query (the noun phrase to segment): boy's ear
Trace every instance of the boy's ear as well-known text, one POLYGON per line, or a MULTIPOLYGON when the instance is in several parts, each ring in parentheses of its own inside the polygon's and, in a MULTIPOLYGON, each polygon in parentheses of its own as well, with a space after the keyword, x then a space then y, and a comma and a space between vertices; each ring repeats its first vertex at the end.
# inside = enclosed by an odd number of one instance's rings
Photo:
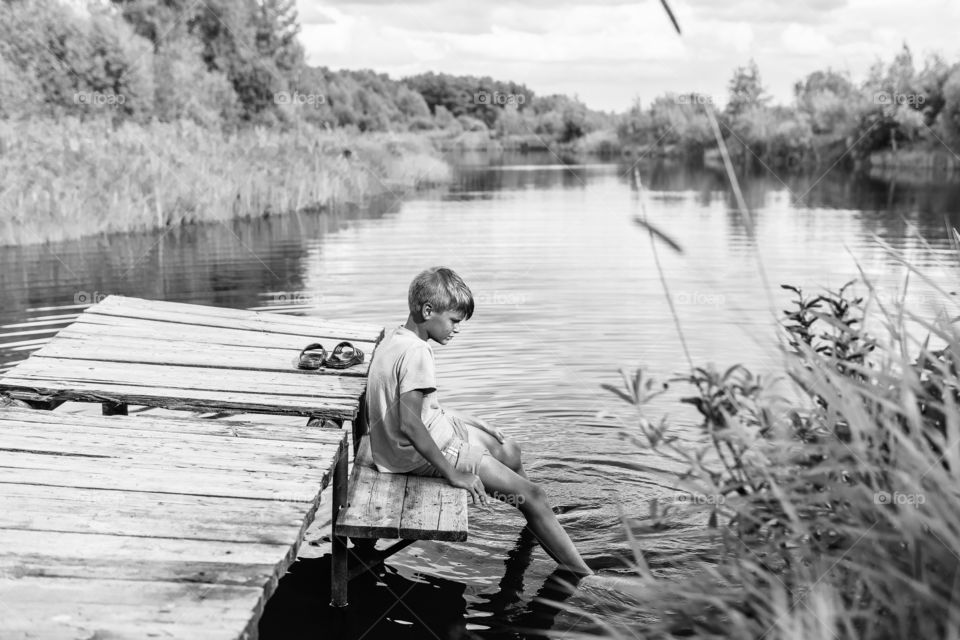
POLYGON ((421 307, 421 315, 424 319, 428 319, 433 312, 433 308, 431 302, 425 302, 421 307))

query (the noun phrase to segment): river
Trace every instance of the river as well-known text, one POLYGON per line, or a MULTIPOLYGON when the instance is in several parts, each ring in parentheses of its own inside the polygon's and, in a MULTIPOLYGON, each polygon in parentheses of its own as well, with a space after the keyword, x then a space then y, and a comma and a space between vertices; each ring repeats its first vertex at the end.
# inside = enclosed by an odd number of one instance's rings
MULTIPOLYGON (((787 177, 764 174, 743 183, 754 229, 739 210, 721 171, 640 161, 641 189, 633 182, 630 162, 566 164, 549 154, 510 157, 458 156, 452 187, 329 212, 94 238, 53 245, 0 248, 0 366, 8 367, 27 356, 92 302, 109 293, 394 325, 406 320, 406 285, 425 266, 446 265, 461 273, 475 294, 478 310, 451 345, 434 349, 445 404, 484 416, 522 444, 530 476, 543 485, 588 563, 607 577, 625 576, 632 553, 621 523, 622 514, 643 520, 652 501, 669 501, 676 491, 671 464, 623 439, 636 426, 636 413, 599 385, 620 383, 618 369, 639 367, 663 380, 687 369, 684 345, 695 365, 744 363, 760 373, 776 374, 779 361, 772 318, 790 297, 778 284, 797 284, 812 292, 840 286, 863 270, 890 303, 907 272, 881 242, 886 243, 939 283, 957 289, 956 257, 945 229, 960 225, 960 187, 899 184, 837 172, 787 177), (635 218, 643 218, 678 244, 682 253, 651 237, 635 218)), ((594 627, 590 617, 622 604, 615 590, 601 583, 570 593, 554 588, 552 562, 521 533, 522 519, 509 507, 498 505, 489 511, 472 508, 468 543, 418 543, 393 557, 379 576, 363 576, 351 585, 352 610, 343 616, 327 610, 329 557, 317 551, 295 564, 267 609, 260 637, 429 638, 519 636, 518 628, 587 631, 594 627), (561 599, 587 613, 559 612, 538 603, 537 595, 561 599)), ((698 552, 702 522, 680 517, 639 541, 652 571, 667 580, 698 552)), ((676 387, 647 408, 652 418, 667 414, 692 438, 696 416, 677 400, 685 390, 676 387)), ((933 316, 944 302, 914 276, 905 300, 918 313, 933 316)))

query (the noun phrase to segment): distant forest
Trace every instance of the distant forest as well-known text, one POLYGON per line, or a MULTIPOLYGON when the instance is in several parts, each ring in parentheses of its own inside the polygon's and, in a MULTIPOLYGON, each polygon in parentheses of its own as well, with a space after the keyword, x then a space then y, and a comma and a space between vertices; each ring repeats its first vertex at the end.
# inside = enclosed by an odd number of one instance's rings
MULTIPOLYGON (((620 114, 591 110, 575 96, 538 95, 524 84, 481 77, 426 73, 397 80, 369 70, 335 70, 307 65, 298 36, 300 30, 294 0, 111 0, 84 10, 57 0, 0 0, 0 117, 10 119, 38 117, 102 117, 135 122, 191 120, 203 126, 228 131, 249 125, 286 128, 301 123, 356 132, 409 131, 452 137, 470 131, 485 139, 531 137, 581 150, 617 153, 628 147, 694 157, 716 145, 704 109, 710 100, 697 94, 667 94, 620 114)), ((878 61, 864 82, 857 84, 845 74, 827 68, 797 82, 793 105, 772 105, 755 63, 737 69, 730 80, 725 108, 717 112, 731 151, 780 166, 863 157, 876 150, 960 146, 960 66, 933 54, 919 69, 906 46, 887 66, 878 61)))
POLYGON ((358 132, 395 130, 492 131, 502 134, 537 133, 562 142, 576 139, 591 130, 614 127, 613 115, 592 111, 577 99, 564 96, 539 96, 522 84, 483 78, 430 73, 399 80, 369 70, 337 71, 305 64, 294 0, 205 0, 202 4, 183 0, 116 0, 84 11, 55 0, 0 0, 0 118, 107 116, 142 122, 187 119, 208 127, 234 128, 245 125, 287 126, 301 120, 325 127, 350 128, 358 132))

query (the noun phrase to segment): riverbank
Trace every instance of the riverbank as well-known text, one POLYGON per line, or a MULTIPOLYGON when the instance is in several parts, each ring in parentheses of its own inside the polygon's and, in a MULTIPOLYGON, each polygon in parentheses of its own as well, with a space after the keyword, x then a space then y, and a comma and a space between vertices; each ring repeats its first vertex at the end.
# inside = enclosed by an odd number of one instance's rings
POLYGON ((62 120, 0 121, 0 172, 4 177, 4 187, 0 194, 0 246, 63 240, 82 236, 170 227, 196 223, 259 217, 364 202, 383 194, 398 194, 449 181, 450 170, 427 139, 413 134, 387 134, 351 135, 303 124, 287 131, 253 128, 229 134, 201 127, 189 122, 138 124, 127 122, 115 127, 105 120, 62 120))

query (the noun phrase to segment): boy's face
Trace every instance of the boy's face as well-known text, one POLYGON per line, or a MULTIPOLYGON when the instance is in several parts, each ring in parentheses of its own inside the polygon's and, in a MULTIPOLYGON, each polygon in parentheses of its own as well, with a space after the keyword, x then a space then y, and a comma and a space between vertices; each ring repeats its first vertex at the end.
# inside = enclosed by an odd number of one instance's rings
POLYGON ((429 338, 441 344, 447 344, 460 330, 460 325, 464 318, 465 313, 452 310, 443 311, 439 313, 433 310, 431 305, 428 303, 423 306, 423 314, 425 321, 425 328, 429 338))

